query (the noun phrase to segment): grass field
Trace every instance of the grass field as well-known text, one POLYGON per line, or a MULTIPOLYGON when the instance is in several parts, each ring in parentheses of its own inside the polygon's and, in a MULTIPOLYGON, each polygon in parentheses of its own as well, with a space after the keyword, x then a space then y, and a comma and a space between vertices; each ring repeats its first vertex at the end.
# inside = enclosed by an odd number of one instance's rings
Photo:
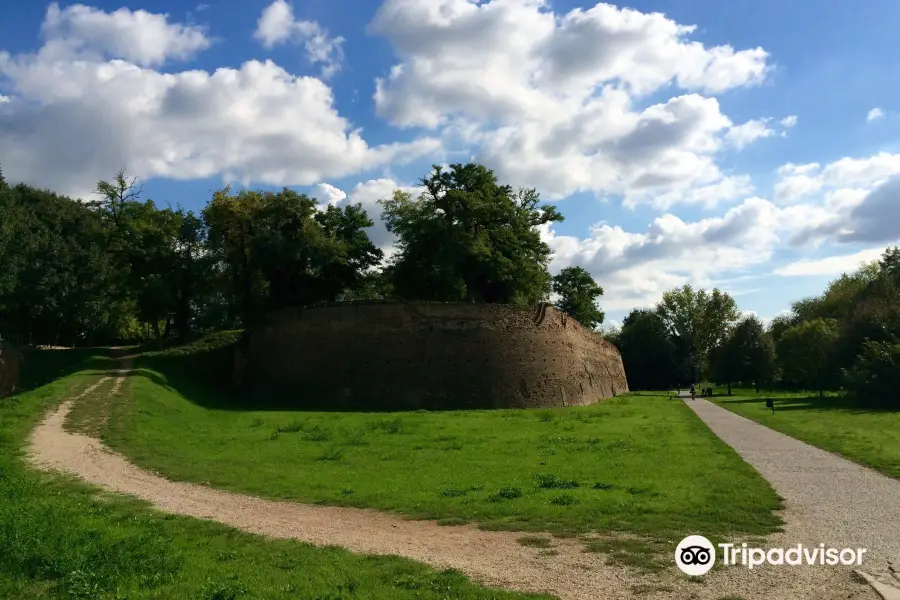
POLYGON ((733 389, 733 397, 719 396, 711 398, 714 402, 736 413, 815 446, 843 455, 849 459, 869 466, 889 476, 900 478, 900 411, 889 411, 860 408, 833 394, 820 398, 817 394, 772 392, 763 391, 758 395, 751 389, 733 389), (766 398, 775 399, 775 414, 765 407, 766 398))
POLYGON ((95 380, 113 363, 87 352, 53 351, 44 364, 39 354, 31 355, 26 389, 68 372, 68 377, 0 401, 0 598, 91 600, 181 599, 198 600, 252 600, 292 598, 347 599, 434 599, 453 598, 506 600, 547 597, 508 593, 476 586, 457 572, 435 570, 401 558, 359 556, 333 548, 318 548, 291 541, 271 541, 207 522, 161 514, 126 498, 98 494, 93 489, 55 476, 41 474, 25 466, 21 447, 42 413, 95 380))
POLYGON ((124 388, 134 401, 115 403, 103 439, 138 464, 178 480, 206 482, 214 486, 270 497, 336 505, 371 507, 452 524, 472 521, 488 528, 575 534, 590 532, 628 532, 655 539, 679 539, 687 533, 703 532, 706 536, 770 533, 781 523, 773 512, 780 502, 769 486, 708 430, 682 402, 655 395, 622 397, 589 407, 548 410, 368 413, 257 411, 220 400, 221 409, 215 409, 215 392, 183 377, 183 372, 156 371, 153 360, 144 360, 124 388))

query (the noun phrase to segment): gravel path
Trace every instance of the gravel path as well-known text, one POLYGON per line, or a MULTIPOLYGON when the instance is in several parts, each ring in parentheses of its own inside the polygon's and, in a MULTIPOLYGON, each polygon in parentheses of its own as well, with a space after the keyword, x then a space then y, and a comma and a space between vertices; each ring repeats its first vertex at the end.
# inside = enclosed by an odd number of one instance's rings
POLYGON ((733 448, 768 481, 785 501, 787 509, 785 537, 793 542, 813 546, 824 543, 826 547, 868 549, 861 569, 888 583, 900 584, 890 576, 889 565, 900 557, 900 481, 882 475, 870 469, 771 429, 702 399, 686 400, 687 405, 725 442, 733 448))
MULTIPOLYGON (((690 581, 674 568, 657 575, 646 575, 608 564, 603 555, 585 552, 577 540, 554 540, 555 556, 517 543, 521 533, 484 531, 472 526, 441 526, 431 521, 414 521, 372 510, 321 506, 263 499, 187 483, 173 482, 134 466, 124 457, 108 449, 97 439, 64 430, 63 426, 73 403, 98 388, 110 378, 105 378, 47 415, 31 435, 29 458, 38 468, 72 474, 103 489, 138 497, 165 512, 216 521, 252 533, 279 538, 294 539, 318 545, 336 545, 358 553, 404 556, 439 568, 454 568, 487 585, 523 591, 551 593, 563 600, 677 599, 716 600, 723 598, 805 600, 874 600, 869 587, 851 579, 848 572, 823 567, 812 570, 794 567, 747 570, 740 568, 717 569, 699 581, 690 581)), ((123 369, 112 387, 118 391, 129 372, 123 369)))

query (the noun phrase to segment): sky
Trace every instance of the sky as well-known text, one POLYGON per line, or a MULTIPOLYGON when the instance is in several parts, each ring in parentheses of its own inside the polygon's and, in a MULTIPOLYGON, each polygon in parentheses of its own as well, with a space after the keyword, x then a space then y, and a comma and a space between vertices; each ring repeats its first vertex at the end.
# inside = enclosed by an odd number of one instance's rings
POLYGON ((873 259, 900 238, 900 74, 898 69, 900 4, 894 0, 822 3, 809 0, 636 0, 619 5, 561 0, 207 0, 202 4, 160 0, 79 3, 0 0, 0 160, 5 178, 84 198, 123 167, 144 181, 143 198, 198 211, 225 184, 272 190, 287 186, 333 204, 362 203, 376 223, 369 236, 388 252, 395 241, 380 221, 379 201, 398 189, 413 191, 432 165, 474 161, 493 169, 503 184, 536 189, 567 218, 541 231, 553 251, 552 272, 571 265, 585 267, 606 291, 600 304, 613 324, 635 308, 653 306, 667 289, 687 284, 730 292, 743 310, 768 319, 789 309, 792 301, 820 293, 828 281, 873 259))

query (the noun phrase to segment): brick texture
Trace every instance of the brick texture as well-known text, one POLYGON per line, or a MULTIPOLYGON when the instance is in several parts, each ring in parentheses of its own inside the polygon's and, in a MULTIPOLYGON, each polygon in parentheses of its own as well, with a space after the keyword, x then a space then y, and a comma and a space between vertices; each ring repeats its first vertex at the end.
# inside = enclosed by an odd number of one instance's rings
POLYGON ((261 325, 247 332, 235 348, 233 384, 259 400, 277 394, 284 405, 308 408, 378 410, 543 407, 586 405, 629 391, 619 350, 565 314, 546 304, 530 309, 504 305, 419 303, 354 303, 290 309, 270 314, 261 325))

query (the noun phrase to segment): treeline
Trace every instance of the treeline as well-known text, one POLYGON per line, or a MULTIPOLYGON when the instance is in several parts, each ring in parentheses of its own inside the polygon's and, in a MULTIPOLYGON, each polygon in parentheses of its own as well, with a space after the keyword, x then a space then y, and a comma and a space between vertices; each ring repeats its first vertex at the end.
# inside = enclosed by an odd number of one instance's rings
POLYGON ((604 321, 596 302, 603 290, 580 268, 569 268, 553 279, 547 271, 552 250, 541 240, 538 226, 563 219, 553 206, 541 205, 537 192, 500 185, 493 172, 478 164, 454 165, 447 170, 436 167, 420 182, 426 191, 418 198, 399 191, 382 202, 385 225, 399 238, 398 251, 388 262, 365 232, 373 223, 360 204, 323 207, 314 199, 286 188, 278 192, 217 190, 199 213, 143 200, 139 182, 120 171, 113 180, 98 182, 96 200, 81 201, 25 185, 8 186, 0 174, 0 335, 22 345, 91 345, 164 339, 198 332, 249 327, 266 312, 292 306, 353 299, 388 299, 533 304, 556 292, 560 305, 590 328, 604 321))
POLYGON ((663 389, 708 380, 731 389, 732 383, 748 387, 773 387, 819 391, 843 389, 854 398, 868 405, 900 407, 900 248, 886 249, 881 259, 832 281, 821 295, 794 302, 790 313, 773 319, 768 328, 755 316, 742 317, 733 298, 715 289, 710 293, 687 286, 667 292, 656 308, 632 311, 626 318, 621 329, 607 335, 621 350, 630 386, 634 389, 663 389))

